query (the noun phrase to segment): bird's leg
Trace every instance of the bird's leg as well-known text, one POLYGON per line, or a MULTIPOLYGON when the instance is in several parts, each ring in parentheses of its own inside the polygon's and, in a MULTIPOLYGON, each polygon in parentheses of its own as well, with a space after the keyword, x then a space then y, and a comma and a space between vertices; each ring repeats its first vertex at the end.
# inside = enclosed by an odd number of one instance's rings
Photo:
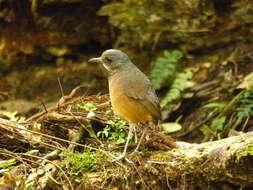
POLYGON ((127 139, 124 149, 123 153, 119 156, 114 159, 113 162, 116 161, 117 161, 125 157, 126 155, 127 150, 129 142, 131 138, 132 132, 135 126, 133 125, 135 124, 130 123, 129 126, 129 130, 127 139))
POLYGON ((133 124, 133 130, 135 142, 136 144, 138 141, 138 139, 136 127, 133 123, 132 126, 133 124))
POLYGON ((147 128, 148 127, 143 126, 145 127, 142 134, 136 147, 134 151, 135 152, 137 152, 145 135, 147 128))

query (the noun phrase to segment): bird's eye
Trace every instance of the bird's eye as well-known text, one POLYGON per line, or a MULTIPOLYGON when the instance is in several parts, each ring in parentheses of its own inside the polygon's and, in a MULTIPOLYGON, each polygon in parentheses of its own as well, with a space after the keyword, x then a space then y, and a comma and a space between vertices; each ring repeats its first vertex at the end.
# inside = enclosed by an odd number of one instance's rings
POLYGON ((106 61, 111 62, 113 60, 109 58, 110 57, 105 57, 106 61))

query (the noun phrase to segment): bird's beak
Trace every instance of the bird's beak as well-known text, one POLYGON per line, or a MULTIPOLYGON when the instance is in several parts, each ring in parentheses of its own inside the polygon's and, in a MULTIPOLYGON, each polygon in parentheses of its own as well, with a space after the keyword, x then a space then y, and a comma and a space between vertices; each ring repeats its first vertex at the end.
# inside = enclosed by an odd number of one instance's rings
POLYGON ((88 60, 88 63, 94 63, 99 64, 103 64, 103 62, 101 58, 102 57, 96 57, 98 58, 93 58, 88 60))

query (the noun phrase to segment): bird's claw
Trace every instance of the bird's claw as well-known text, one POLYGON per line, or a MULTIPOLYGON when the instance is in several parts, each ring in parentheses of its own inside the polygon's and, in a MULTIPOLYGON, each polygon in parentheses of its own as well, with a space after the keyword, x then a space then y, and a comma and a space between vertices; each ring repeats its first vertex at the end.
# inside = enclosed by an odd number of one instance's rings
POLYGON ((129 163, 133 164, 133 161, 129 160, 126 156, 126 154, 122 154, 119 156, 114 158, 112 161, 113 162, 120 161, 118 160, 124 159, 129 163))
POLYGON ((122 159, 127 155, 124 154, 119 155, 121 156, 116 157, 111 161, 114 162, 118 161, 122 159))

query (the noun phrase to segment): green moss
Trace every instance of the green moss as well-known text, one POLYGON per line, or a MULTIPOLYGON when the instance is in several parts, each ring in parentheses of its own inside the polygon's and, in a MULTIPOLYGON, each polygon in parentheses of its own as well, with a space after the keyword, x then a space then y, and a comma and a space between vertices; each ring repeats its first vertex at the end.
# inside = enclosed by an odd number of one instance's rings
POLYGON ((251 155, 249 156, 253 156, 253 144, 251 144, 249 145, 245 148, 246 149, 242 151, 237 153, 236 156, 236 157, 238 161, 243 157, 251 155))
POLYGON ((88 149, 86 149, 83 153, 75 152, 62 152, 60 156, 61 156, 63 160, 61 164, 62 164, 62 168, 69 174, 69 176, 73 177, 76 182, 80 182, 80 181, 85 173, 88 172, 96 172, 101 170, 102 161, 102 157, 104 161, 104 155, 102 155, 102 153, 98 151, 92 151, 88 149))

